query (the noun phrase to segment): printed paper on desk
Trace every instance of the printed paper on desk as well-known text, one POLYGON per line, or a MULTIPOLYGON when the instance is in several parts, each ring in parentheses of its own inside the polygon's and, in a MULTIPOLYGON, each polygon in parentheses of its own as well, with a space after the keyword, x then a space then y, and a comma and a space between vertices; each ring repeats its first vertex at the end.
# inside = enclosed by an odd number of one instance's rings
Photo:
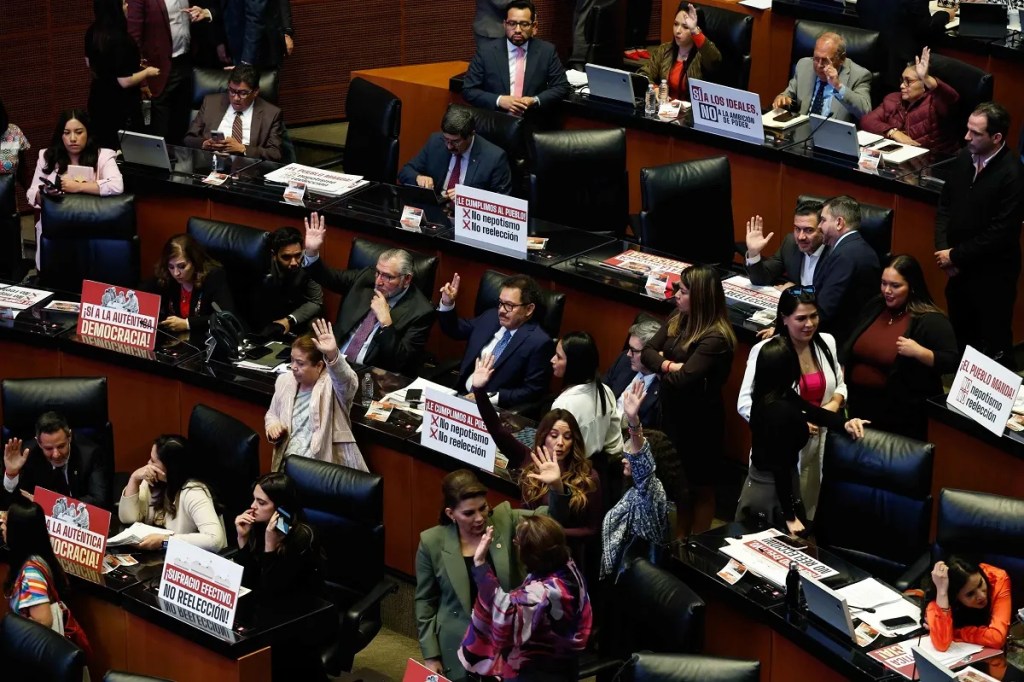
POLYGON ((528 201, 459 184, 455 189, 455 241, 519 258, 526 258, 528 247, 528 201))
POLYGON ((489 471, 494 469, 496 446, 479 414, 479 410, 475 402, 426 388, 423 393, 423 428, 421 432, 421 444, 473 466, 489 471))
POLYGON ((420 663, 410 658, 401 682, 451 682, 447 678, 439 674, 435 673, 420 663))
POLYGON ((101 571, 111 516, 110 512, 67 496, 36 486, 33 500, 43 508, 50 541, 56 557, 86 567, 95 571, 101 571))
POLYGON ((87 280, 83 280, 81 311, 78 320, 77 331, 79 335, 151 350, 155 347, 157 324, 160 306, 160 296, 118 286, 87 280))
POLYGON ((172 536, 168 542, 158 595, 161 599, 180 608, 209 620, 228 629, 232 627, 237 604, 243 571, 241 565, 172 536))
POLYGON ((9 285, 7 286, 0 286, 0 307, 16 310, 23 310, 29 308, 53 295, 52 292, 15 285, 9 285))
POLYGON ((748 278, 741 275, 737 275, 727 279, 722 282, 724 293, 727 300, 751 305, 764 310, 770 310, 774 316, 782 292, 774 286, 768 285, 754 285, 748 278))
POLYGON ((764 133, 759 96, 755 93, 696 79, 689 79, 693 119, 695 129, 760 145, 764 143, 764 133))
POLYGON ((1022 381, 1021 377, 970 346, 967 346, 954 379, 946 401, 947 406, 969 417, 998 436, 1002 436, 1013 407, 1017 393, 1022 381))

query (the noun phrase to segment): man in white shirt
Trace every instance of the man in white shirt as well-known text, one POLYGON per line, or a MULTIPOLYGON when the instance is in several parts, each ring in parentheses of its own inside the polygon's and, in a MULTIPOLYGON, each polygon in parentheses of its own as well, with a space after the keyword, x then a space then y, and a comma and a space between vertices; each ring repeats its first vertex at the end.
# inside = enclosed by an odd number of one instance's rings
POLYGON ((816 268, 825 250, 824 236, 819 225, 821 206, 819 201, 801 201, 797 206, 793 221, 793 232, 785 237, 780 248, 769 259, 762 258, 761 254, 775 233, 763 235, 763 218, 757 214, 747 221, 746 244, 746 266, 748 277, 754 285, 771 285, 782 279, 785 283, 812 286, 816 268))

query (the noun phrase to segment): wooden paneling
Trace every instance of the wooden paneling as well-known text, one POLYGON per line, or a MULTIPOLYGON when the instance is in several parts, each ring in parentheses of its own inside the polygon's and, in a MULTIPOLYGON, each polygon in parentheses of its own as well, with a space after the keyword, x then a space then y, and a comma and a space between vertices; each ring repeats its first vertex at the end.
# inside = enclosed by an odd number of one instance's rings
MULTIPOLYGON (((716 656, 755 660, 759 660, 761 664, 760 682, 771 682, 772 642, 772 631, 766 626, 755 621, 728 605, 712 596, 702 595, 707 605, 705 612, 704 654, 716 656)), ((792 679, 814 679, 797 677, 792 679)), ((785 682, 781 679, 774 682, 785 682)))
POLYGON ((88 663, 92 680, 101 680, 108 669, 124 670, 127 658, 127 613, 116 604, 86 594, 81 590, 75 590, 68 601, 70 609, 88 636, 93 654, 88 663))
POLYGON ((147 195, 137 193, 135 202, 137 228, 141 243, 140 254, 141 271, 143 280, 153 276, 153 269, 160 257, 164 245, 171 236, 186 232, 188 219, 193 216, 210 218, 210 203, 206 198, 176 197, 172 200, 164 198, 155 203, 147 200, 147 195))

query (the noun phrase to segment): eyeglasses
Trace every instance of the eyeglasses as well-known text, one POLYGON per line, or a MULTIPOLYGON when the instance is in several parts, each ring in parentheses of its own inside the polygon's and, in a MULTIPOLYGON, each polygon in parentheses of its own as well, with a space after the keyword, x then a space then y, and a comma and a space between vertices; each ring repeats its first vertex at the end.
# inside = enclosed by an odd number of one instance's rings
POLYGON ((380 271, 378 268, 375 272, 377 278, 381 278, 388 282, 392 282, 401 278, 402 276, 401 274, 395 275, 380 271))
POLYGON ((513 31, 516 27, 518 27, 523 30, 530 28, 534 23, 533 21, 518 21, 508 20, 504 22, 505 27, 513 31))
POLYGON ((255 91, 249 89, 241 90, 228 87, 227 92, 230 98, 231 97, 242 99, 249 97, 255 91))
POLYGON ((791 295, 795 296, 806 295, 815 295, 815 287, 811 285, 806 286, 799 286, 801 287, 793 286, 784 290, 791 295))
POLYGON ((465 142, 465 138, 457 137, 453 139, 445 137, 443 137, 444 142, 447 148, 451 149, 458 147, 465 142))
POLYGON ((641 354, 643 349, 636 349, 631 347, 627 347, 626 351, 625 351, 627 355, 637 355, 641 354))
POLYGON ((504 312, 509 313, 513 312, 519 307, 527 305, 522 303, 513 303, 499 300, 497 305, 500 310, 504 312))

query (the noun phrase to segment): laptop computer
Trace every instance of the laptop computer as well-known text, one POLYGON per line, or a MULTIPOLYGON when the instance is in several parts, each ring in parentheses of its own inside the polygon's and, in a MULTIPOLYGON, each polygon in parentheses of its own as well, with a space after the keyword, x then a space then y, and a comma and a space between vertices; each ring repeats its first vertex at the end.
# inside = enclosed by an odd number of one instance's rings
POLYGON ((957 674, 952 671, 933 656, 917 646, 911 648, 920 682, 945 682, 958 679, 957 674))
POLYGON ((855 630, 849 608, 845 598, 819 581, 801 575, 800 578, 803 592, 809 612, 846 635, 851 641, 856 642, 855 630))
POLYGON ((823 150, 855 160, 859 157, 860 147, 858 143, 856 127, 853 123, 831 119, 815 114, 810 114, 810 124, 815 131, 812 140, 815 150, 823 150))
POLYGON ((1005 4, 978 2, 960 2, 959 7, 960 23, 958 32, 961 37, 967 37, 991 40, 1003 39, 1007 33, 1008 19, 1007 8, 1005 4))
POLYGON ((619 103, 634 108, 637 104, 637 99, 634 91, 633 76, 630 72, 589 63, 585 67, 588 79, 590 98, 619 103))
POLYGON ((166 142, 162 137, 124 130, 120 130, 119 135, 123 160, 128 163, 161 169, 170 172, 172 168, 168 155, 166 142))

